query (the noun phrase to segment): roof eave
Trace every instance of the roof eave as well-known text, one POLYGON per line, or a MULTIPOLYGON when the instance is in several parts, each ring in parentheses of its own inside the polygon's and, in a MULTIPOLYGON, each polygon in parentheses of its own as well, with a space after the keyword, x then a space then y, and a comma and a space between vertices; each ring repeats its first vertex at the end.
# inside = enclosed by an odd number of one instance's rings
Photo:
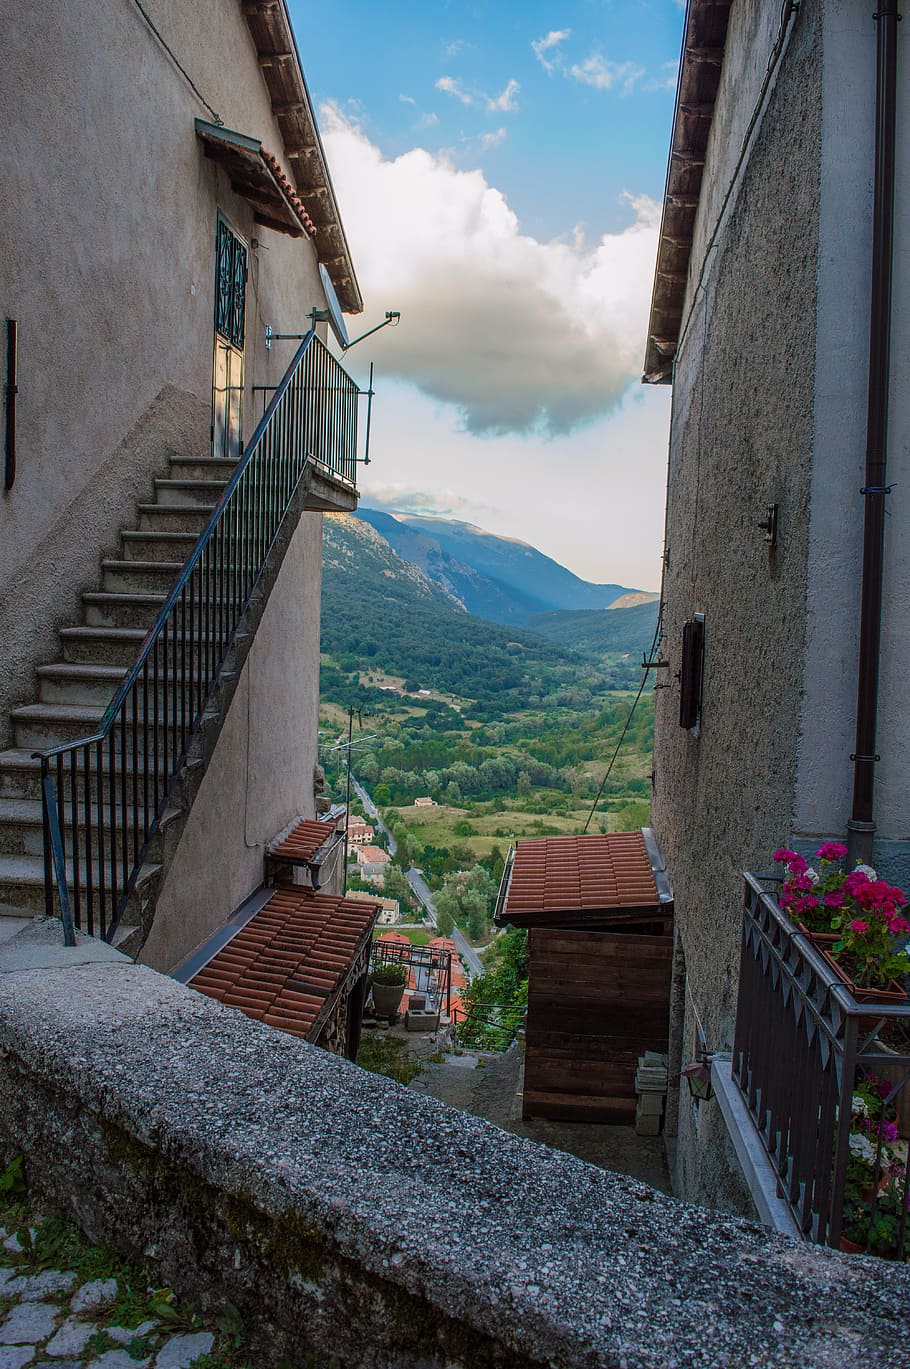
POLYGON ((314 241, 319 261, 326 267, 344 312, 356 314, 363 311, 363 302, 320 135, 285 0, 241 0, 241 10, 250 31, 297 191, 316 230, 314 241))
POLYGON ((688 0, 674 113, 644 365, 643 384, 670 384, 680 334, 696 218, 700 199, 706 149, 711 128, 724 53, 731 0, 688 0))

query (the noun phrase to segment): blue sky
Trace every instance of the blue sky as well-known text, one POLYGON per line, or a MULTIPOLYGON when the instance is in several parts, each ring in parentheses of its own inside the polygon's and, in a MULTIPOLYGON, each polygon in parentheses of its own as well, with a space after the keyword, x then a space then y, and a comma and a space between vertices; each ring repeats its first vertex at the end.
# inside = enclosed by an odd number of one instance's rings
POLYGON ((386 308, 401 308, 402 324, 348 354, 346 363, 356 374, 371 358, 377 364, 374 463, 361 481, 366 503, 456 517, 531 542, 589 579, 655 586, 660 555, 668 396, 638 385, 672 112, 683 12, 676 0, 581 0, 566 4, 472 2, 410 3, 327 0, 316 9, 290 0, 291 13, 367 307, 350 332, 379 320, 386 308))

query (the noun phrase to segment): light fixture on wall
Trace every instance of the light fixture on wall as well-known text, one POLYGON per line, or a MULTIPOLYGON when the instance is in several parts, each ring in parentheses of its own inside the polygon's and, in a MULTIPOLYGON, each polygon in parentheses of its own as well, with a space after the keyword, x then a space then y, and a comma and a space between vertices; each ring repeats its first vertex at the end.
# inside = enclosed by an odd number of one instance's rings
POLYGON ((713 1097, 713 1089, 711 1081, 711 1067, 709 1058, 705 1054, 701 1059, 697 1059, 682 1070, 682 1074, 686 1079, 692 1097, 699 1101, 706 1101, 713 1097))

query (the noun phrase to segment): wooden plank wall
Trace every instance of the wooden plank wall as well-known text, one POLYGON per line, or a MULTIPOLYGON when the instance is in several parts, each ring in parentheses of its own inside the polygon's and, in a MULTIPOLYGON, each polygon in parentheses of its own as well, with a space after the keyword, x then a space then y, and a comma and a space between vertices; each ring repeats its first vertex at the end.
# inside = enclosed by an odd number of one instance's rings
POLYGON ((668 1047, 672 936, 611 932, 533 930, 529 932, 529 986, 523 1116, 624 1123, 634 1121, 635 1103, 634 1077, 639 1056, 647 1049, 665 1052, 668 1047))

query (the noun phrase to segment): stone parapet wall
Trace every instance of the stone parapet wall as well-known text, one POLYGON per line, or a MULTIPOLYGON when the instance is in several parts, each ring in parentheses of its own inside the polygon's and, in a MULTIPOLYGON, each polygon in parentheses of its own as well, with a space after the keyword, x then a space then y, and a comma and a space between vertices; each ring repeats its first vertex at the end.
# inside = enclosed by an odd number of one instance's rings
POLYGON ((678 1203, 639 1183, 514 1136, 271 1029, 86 939, 68 953, 58 943, 59 925, 41 922, 0 948, 0 1152, 24 1154, 30 1181, 75 1218, 92 1239, 108 1239, 180 1290, 210 1305, 229 1298, 277 1359, 303 1364, 307 1354, 369 1369, 547 1365, 562 1369, 670 1369, 674 1366, 892 1366, 910 1353, 906 1316, 910 1270, 790 1242, 754 1224, 678 1203))

